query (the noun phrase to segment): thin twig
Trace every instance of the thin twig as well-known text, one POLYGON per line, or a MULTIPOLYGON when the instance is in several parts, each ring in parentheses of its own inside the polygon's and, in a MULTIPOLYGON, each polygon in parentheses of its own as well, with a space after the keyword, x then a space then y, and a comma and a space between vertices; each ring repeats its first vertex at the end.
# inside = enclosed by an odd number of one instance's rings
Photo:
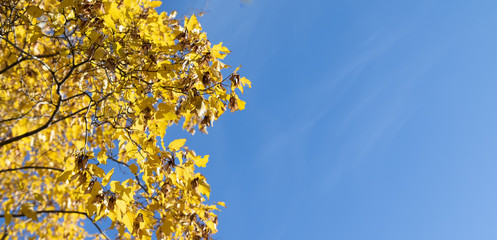
POLYGON ((88 125, 87 116, 90 110, 92 105, 93 99, 91 99, 90 104, 88 106, 86 113, 84 117, 85 123, 85 141, 84 152, 86 155, 87 150, 88 140, 88 125))
MULTIPOLYGON (((147 194, 151 194, 148 192, 148 188, 144 186, 143 185, 140 180, 137 174, 132 174, 134 175, 136 180, 137 180, 137 183, 147 194)), ((130 166, 130 165, 124 162, 118 160, 111 156, 108 156, 108 157, 110 160, 122 165, 123 165, 129 168, 130 166)))

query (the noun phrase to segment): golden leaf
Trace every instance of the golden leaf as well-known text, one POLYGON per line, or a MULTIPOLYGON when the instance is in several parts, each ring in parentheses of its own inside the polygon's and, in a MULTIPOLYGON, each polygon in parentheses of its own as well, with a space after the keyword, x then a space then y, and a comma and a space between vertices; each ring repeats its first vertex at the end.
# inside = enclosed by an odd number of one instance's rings
POLYGON ((137 174, 138 168, 139 167, 135 164, 131 164, 129 167, 130 171, 134 174, 137 174))
POLYGON ((198 167, 206 167, 206 165, 209 160, 209 155, 206 155, 202 158, 199 157, 201 156, 196 156, 198 157, 194 159, 195 163, 198 167))
POLYGON ((160 1, 153 1, 151 2, 150 3, 150 7, 155 8, 159 7, 160 5, 161 7, 162 2, 160 1))
POLYGON ((212 231, 215 232, 217 231, 216 226, 212 221, 207 221, 205 222, 207 227, 212 231))
POLYGON ((38 221, 37 215, 36 211, 33 210, 33 206, 30 204, 23 204, 21 207, 21 213, 25 215, 27 217, 35 221, 38 221))
POLYGON ((105 186, 107 185, 111 178, 111 176, 112 176, 114 172, 114 168, 112 168, 105 176, 102 180, 102 185, 105 186))
POLYGON ((185 144, 186 140, 187 139, 177 139, 173 141, 169 144, 169 146, 168 147, 170 151, 177 151, 185 144))
POLYGON ((36 6, 30 6, 26 8, 26 12, 32 17, 35 18, 37 18, 41 17, 44 13, 44 11, 38 7, 36 6))
POLYGON ((3 213, 6 213, 4 214, 5 220, 5 225, 9 225, 12 219, 12 214, 8 211, 7 210, 3 213))
POLYGON ((67 170, 63 172, 56 180, 58 182, 65 182, 71 175, 72 177, 73 172, 72 170, 67 170))

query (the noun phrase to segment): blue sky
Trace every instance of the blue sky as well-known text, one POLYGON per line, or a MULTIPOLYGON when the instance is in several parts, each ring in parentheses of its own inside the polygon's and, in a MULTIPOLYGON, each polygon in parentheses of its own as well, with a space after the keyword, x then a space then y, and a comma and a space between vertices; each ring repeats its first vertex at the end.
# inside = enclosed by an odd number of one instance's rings
MULTIPOLYGON (((247 103, 246 110, 223 116, 206 135, 200 134, 190 137, 187 143, 200 154, 211 154, 210 162, 204 172, 212 188, 211 200, 226 202, 228 207, 219 214, 220 226, 216 239, 482 239, 497 239, 497 24, 497 1, 369 1, 359 0, 327 1, 323 0, 289 1, 189 0, 166 1, 161 8, 169 11, 175 9, 182 15, 205 11, 199 20, 213 43, 223 42, 233 52, 224 62, 234 66, 243 65, 240 72, 253 82, 253 87, 243 96, 247 103)), ((179 134, 180 130, 167 130, 172 134, 179 134)))

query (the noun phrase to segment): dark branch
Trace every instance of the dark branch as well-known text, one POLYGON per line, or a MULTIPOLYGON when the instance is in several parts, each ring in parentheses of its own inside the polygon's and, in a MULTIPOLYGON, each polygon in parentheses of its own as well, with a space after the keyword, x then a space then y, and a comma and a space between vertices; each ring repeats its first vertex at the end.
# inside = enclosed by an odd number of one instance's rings
POLYGON ((57 168, 52 167, 36 166, 25 166, 23 167, 7 169, 4 169, 0 170, 0 173, 15 171, 30 169, 41 169, 52 170, 62 172, 65 170, 57 168))
POLYGON ((0 147, 7 145, 14 142, 33 135, 38 133, 47 128, 50 126, 55 116, 58 112, 60 108, 61 103, 60 96, 59 99, 55 107, 55 108, 47 122, 43 125, 38 128, 33 130, 9 139, 0 142, 0 147))
MULTIPOLYGON (((148 188, 143 185, 140 180, 137 174, 132 174, 134 175, 136 180, 137 180, 137 184, 148 194, 149 194, 148 189, 148 188)), ((123 165, 129 168, 130 166, 130 165, 124 162, 118 160, 111 156, 108 156, 108 157, 110 160, 122 165, 123 165)))
POLYGON ((86 63, 88 61, 84 61, 74 66, 73 66, 62 80, 59 82, 55 80, 57 84, 57 94, 59 95, 58 100, 55 106, 55 108, 47 122, 43 125, 38 128, 33 130, 9 139, 0 142, 0 147, 7 145, 14 142, 33 135, 38 133, 47 128, 54 123, 53 121, 61 106, 62 101, 60 91, 61 86, 69 77, 76 68, 86 63))
MULTIPOLYGON (((53 122, 52 124, 54 124, 64 120, 70 117, 77 115, 77 114, 82 112, 86 110, 89 107, 91 106, 86 106, 86 107, 80 109, 76 111, 58 119, 53 122)), ((92 106, 91 107, 95 106, 101 102, 105 100, 111 95, 114 93, 110 93, 106 95, 103 98, 98 101, 88 104, 92 106)))
MULTIPOLYGON (((78 211, 66 210, 39 210, 41 211, 36 211, 37 214, 44 214, 42 213, 50 214, 54 213, 71 214, 78 214, 86 216, 94 225, 99 231, 106 239, 110 239, 109 238, 102 230, 98 225, 87 213, 78 211)), ((23 214, 12 214, 11 216, 15 218, 27 217, 23 214)), ((5 218, 5 214, 0 214, 0 218, 5 218)))
POLYGON ((11 69, 13 67, 26 60, 28 59, 26 58, 24 58, 24 57, 20 59, 4 68, 5 69, 0 70, 0 74, 2 74, 7 71, 11 69))
MULTIPOLYGON (((22 57, 15 62, 0 70, 0 74, 2 74, 6 72, 17 65, 24 61, 29 60, 32 58, 28 58, 22 57)), ((34 55, 35 57, 40 58, 46 58, 56 56, 59 54, 57 53, 55 54, 50 54, 38 55, 34 55)))

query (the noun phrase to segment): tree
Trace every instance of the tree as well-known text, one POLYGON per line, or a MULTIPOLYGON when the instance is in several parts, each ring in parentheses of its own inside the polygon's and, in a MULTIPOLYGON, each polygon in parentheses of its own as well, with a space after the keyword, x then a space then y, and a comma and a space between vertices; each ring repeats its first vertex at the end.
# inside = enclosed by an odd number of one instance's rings
POLYGON ((222 73, 228 66, 220 62, 230 51, 221 43, 212 46, 194 15, 183 20, 175 19, 176 12, 159 13, 154 9, 161 5, 160 1, 136 0, 1 0, 0 5, 0 144, 0 217, 4 219, 2 224, 3 238, 34 237, 64 239, 75 239, 88 237, 109 238, 101 226, 106 220, 118 233, 119 238, 149 239, 154 235, 159 239, 179 238, 192 239, 209 239, 216 231, 218 205, 224 206, 224 202, 208 203, 210 188, 204 176, 194 170, 206 166, 210 155, 201 156, 185 146, 186 139, 171 139, 165 134, 168 127, 180 123, 191 134, 197 129, 204 132, 228 109, 232 111, 243 110, 245 104, 236 94, 251 82, 240 76, 237 68, 225 78, 222 73), (82 226, 84 222, 94 224, 100 233, 92 235, 82 226))

